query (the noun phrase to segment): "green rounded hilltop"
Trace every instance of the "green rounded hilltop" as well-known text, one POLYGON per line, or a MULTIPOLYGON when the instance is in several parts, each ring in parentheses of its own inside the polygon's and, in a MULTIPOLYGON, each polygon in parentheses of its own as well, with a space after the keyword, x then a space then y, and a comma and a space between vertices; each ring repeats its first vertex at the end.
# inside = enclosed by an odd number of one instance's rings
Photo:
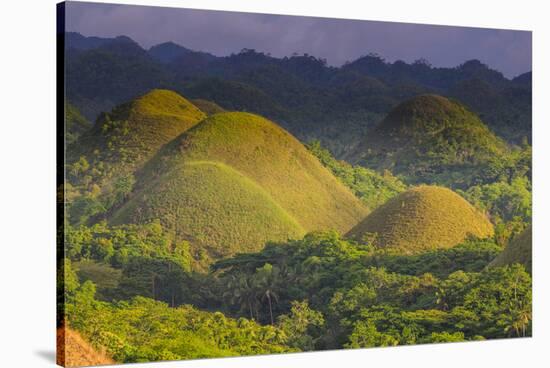
POLYGON ((225 164, 215 162, 195 161, 175 166, 137 194, 114 216, 112 222, 116 224, 127 222, 146 222, 159 217, 167 229, 171 229, 178 238, 190 241, 194 248, 205 250, 210 257, 216 259, 240 252, 255 251, 267 241, 283 241, 303 236, 306 231, 257 184, 225 164))
POLYGON ((206 117, 204 113, 184 98, 172 91, 156 89, 136 99, 116 107, 109 113, 103 113, 94 126, 83 134, 67 148, 66 157, 67 188, 77 194, 77 204, 69 209, 69 218, 72 223, 83 223, 105 218, 107 214, 126 200, 133 190, 136 172, 165 145, 206 117))
POLYGON ((510 242, 506 247, 489 265, 489 267, 499 267, 516 263, 523 264, 528 272, 532 273, 532 228, 530 225, 527 229, 510 241, 510 242))
POLYGON ((90 164, 97 163, 99 167, 95 167, 95 177, 108 177, 121 171, 132 172, 150 158, 164 145, 205 118, 205 114, 183 97, 172 91, 156 89, 127 103, 115 107, 110 113, 103 113, 91 130, 81 136, 67 151, 67 160, 69 164, 78 160, 83 156, 90 164))
POLYGON ((470 236, 482 238, 492 236, 494 231, 492 225, 487 218, 460 196, 447 188, 435 186, 418 186, 398 195, 374 211, 348 233, 349 237, 360 240, 367 239, 371 240, 376 247, 395 249, 405 254, 413 254, 428 250, 440 248, 449 248, 461 242, 470 236))
POLYGON ((395 107, 379 125, 367 132, 366 138, 348 158, 352 161, 376 169, 389 169, 395 174, 401 175, 410 183, 444 183, 454 187, 466 186, 484 169, 484 164, 504 154, 507 150, 506 144, 492 133, 475 114, 459 103, 437 95, 430 94, 416 96, 395 107))
POLYGON ((343 233, 350 229, 369 213, 367 208, 341 183, 294 137, 274 123, 257 115, 241 112, 228 112, 212 115, 167 145, 138 172, 134 198, 113 215, 112 221, 116 223, 145 222, 158 218, 165 226, 178 226, 177 233, 208 248, 212 257, 246 251, 261 249, 266 240, 276 240, 301 235, 312 230, 335 229, 343 233), (174 220, 173 213, 185 214, 174 220))

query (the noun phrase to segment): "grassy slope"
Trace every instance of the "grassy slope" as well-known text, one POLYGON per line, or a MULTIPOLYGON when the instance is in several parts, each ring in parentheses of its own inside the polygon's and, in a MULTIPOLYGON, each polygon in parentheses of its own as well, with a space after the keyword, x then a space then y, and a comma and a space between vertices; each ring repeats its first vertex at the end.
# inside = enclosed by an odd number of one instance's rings
POLYGON ((376 247, 394 248, 405 253, 415 253, 426 250, 438 248, 449 248, 461 242, 471 234, 481 238, 493 235, 493 226, 483 215, 456 193, 446 188, 433 186, 420 186, 411 189, 395 197, 374 211, 347 234, 352 237, 361 238, 367 233, 377 233, 374 243, 376 247))
POLYGON ((365 140, 353 154, 350 160, 379 169, 389 168, 396 174, 403 174, 411 183, 426 182, 445 182, 456 185, 474 175, 484 162, 504 154, 507 149, 506 144, 489 130, 477 116, 458 103, 437 95, 420 95, 402 103, 392 110, 384 120, 374 129, 370 131, 365 140))
POLYGON ((176 232, 178 237, 186 239, 195 247, 208 250, 210 256, 216 258, 236 253, 261 249, 267 240, 280 241, 300 237, 304 234, 304 229, 257 184, 225 164, 214 162, 202 162, 194 161, 175 166, 138 193, 119 211, 113 217, 112 223, 137 222, 147 222, 155 218, 160 218, 166 227, 176 232))
POLYGON ((507 246, 489 265, 493 267, 498 267, 510 264, 517 263, 523 264, 530 273, 532 272, 532 227, 530 226, 525 231, 511 241, 507 246))
POLYGON ((147 182, 179 164, 191 161, 211 161, 225 164, 258 184, 277 203, 307 231, 332 228, 345 233, 367 214, 367 208, 343 185, 297 140, 287 132, 272 122, 259 116, 241 112, 229 112, 211 116, 175 140, 157 155, 143 170, 141 185, 147 186, 147 182))
POLYGON ((117 107, 111 112, 102 116, 92 130, 81 136, 77 142, 69 147, 67 154, 68 163, 78 160, 79 156, 84 156, 96 169, 94 180, 123 172, 132 172, 158 151, 159 148, 191 127, 204 118, 205 114, 187 100, 174 92, 166 90, 154 90, 132 101, 117 107), (102 167, 97 167, 100 162, 102 167))
POLYGON ((60 327, 57 331, 57 364, 67 367, 94 366, 97 365, 111 365, 116 363, 104 353, 98 351, 82 338, 78 332, 66 327, 60 327))

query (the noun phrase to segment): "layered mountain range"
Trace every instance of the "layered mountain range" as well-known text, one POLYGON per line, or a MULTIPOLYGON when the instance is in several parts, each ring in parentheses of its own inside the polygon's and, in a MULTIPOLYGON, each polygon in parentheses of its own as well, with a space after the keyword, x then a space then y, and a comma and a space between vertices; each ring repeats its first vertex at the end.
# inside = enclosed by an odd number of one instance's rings
POLYGON ((433 93, 456 99, 479 116, 496 135, 512 143, 518 143, 531 137, 531 72, 525 73, 511 80, 477 60, 470 60, 454 68, 433 67, 423 59, 410 64, 401 61, 387 62, 378 55, 369 54, 339 67, 328 66, 326 61, 307 54, 278 58, 248 48, 227 56, 219 57, 206 52, 191 50, 171 42, 156 45, 146 50, 125 35, 114 38, 85 37, 77 33, 66 33, 67 97, 89 121, 94 121, 101 111, 108 111, 119 104, 144 94, 154 88, 169 88, 190 98, 208 100, 227 110, 253 112, 271 119, 303 141, 319 139, 339 158, 357 146, 366 132, 401 102, 421 94, 433 93))

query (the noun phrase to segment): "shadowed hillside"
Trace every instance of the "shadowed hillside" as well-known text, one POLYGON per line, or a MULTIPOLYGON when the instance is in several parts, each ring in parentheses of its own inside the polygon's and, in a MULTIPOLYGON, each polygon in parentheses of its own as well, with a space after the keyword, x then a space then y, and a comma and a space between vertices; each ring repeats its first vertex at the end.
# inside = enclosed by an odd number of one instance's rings
POLYGON ((506 144, 489 130, 476 115, 458 103, 438 95, 420 95, 404 102, 392 110, 384 120, 367 134, 365 140, 350 157, 351 160, 376 169, 389 169, 396 174, 402 175, 411 183, 446 183, 455 187, 464 186, 477 179, 487 163, 505 154, 507 150, 506 144))
POLYGON ((214 102, 208 100, 200 99, 192 99, 191 102, 196 106, 203 112, 209 116, 217 113, 226 112, 226 110, 214 102))
POLYGON ((446 188, 433 186, 420 186, 409 190, 395 197, 374 211, 348 233, 350 237, 358 239, 370 239, 376 247, 385 248, 393 248, 408 254, 439 248, 449 248, 460 243, 471 235, 481 238, 493 235, 493 227, 487 218, 456 193, 446 188))
POLYGON ((499 255, 490 263, 489 267, 498 267, 508 265, 515 263, 523 264, 528 272, 532 273, 532 228, 530 225, 525 231, 513 239, 499 255))
POLYGON ((68 145, 72 143, 82 134, 88 130, 91 129, 92 125, 80 112, 75 106, 68 102, 66 102, 65 105, 65 143, 68 145))

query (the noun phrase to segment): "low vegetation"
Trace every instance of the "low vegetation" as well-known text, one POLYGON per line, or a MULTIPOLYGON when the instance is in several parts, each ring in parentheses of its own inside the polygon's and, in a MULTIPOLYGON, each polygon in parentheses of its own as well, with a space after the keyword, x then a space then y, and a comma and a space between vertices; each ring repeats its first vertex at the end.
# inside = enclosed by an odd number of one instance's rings
POLYGON ((319 141, 314 141, 307 145, 307 147, 311 153, 315 155, 323 165, 329 169, 341 182, 351 189, 354 194, 363 201, 368 208, 372 210, 384 203, 389 199, 406 190, 407 186, 387 170, 384 171, 380 174, 370 169, 360 166, 355 166, 351 165, 345 161, 336 160, 329 151, 323 148, 319 141))
POLYGON ((260 252, 242 254, 216 262, 209 274, 182 272, 182 278, 174 282, 177 269, 145 268, 147 256, 138 256, 133 260, 142 266, 125 268, 126 285, 137 285, 143 282, 158 289, 157 293, 132 295, 121 293, 108 300, 97 300, 95 284, 90 280, 80 282, 70 263, 66 260, 65 300, 67 321, 97 348, 102 347, 118 362, 136 362, 346 348, 402 345, 423 343, 465 341, 495 338, 531 336, 531 278, 522 265, 486 268, 500 248, 489 240, 479 241, 471 240, 454 248, 437 250, 420 255, 392 255, 369 244, 342 239, 336 232, 309 233, 302 239, 285 243, 269 244, 260 252), (169 289, 179 296, 174 300, 165 294, 169 289))
POLYGON ((473 186, 464 191, 457 192, 479 209, 487 214, 495 225, 496 240, 499 244, 504 245, 512 238, 518 235, 528 227, 532 220, 532 187, 530 179, 527 175, 515 178, 510 182, 504 180, 482 185, 473 186))

